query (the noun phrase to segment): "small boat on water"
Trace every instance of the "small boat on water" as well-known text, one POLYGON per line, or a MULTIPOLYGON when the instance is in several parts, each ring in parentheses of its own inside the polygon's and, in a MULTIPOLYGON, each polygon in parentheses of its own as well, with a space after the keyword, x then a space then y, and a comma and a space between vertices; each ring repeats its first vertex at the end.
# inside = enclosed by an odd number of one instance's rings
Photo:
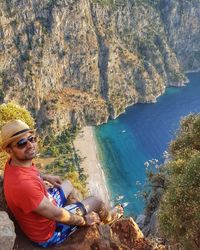
POLYGON ((123 199, 124 197, 124 195, 120 195, 116 197, 117 202, 118 201, 123 199))
POLYGON ((121 204, 124 209, 127 205, 128 207, 129 202, 125 202, 121 204))

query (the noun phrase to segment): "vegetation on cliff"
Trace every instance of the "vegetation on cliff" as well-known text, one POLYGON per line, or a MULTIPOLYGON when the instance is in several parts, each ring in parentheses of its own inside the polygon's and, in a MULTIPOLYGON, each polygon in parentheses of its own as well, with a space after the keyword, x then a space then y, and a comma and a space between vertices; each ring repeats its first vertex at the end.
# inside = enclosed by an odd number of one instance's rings
POLYGON ((79 166, 82 160, 75 149, 73 145, 73 141, 75 138, 79 130, 77 127, 69 127, 64 130, 58 135, 51 134, 45 137, 42 143, 41 154, 40 158, 51 158, 51 161, 45 165, 45 172, 61 176, 62 179, 68 179, 72 182, 73 186, 79 190, 84 197, 87 192, 86 181, 88 177, 84 174, 84 170, 79 166))
POLYGON ((176 135, 176 137, 171 143, 169 149, 169 154, 170 158, 166 163, 159 167, 159 169, 156 173, 151 171, 148 174, 149 180, 151 185, 152 191, 148 197, 147 200, 146 214, 150 216, 157 210, 160 232, 165 238, 170 245, 179 244, 181 248, 187 250, 200 248, 200 232, 199 228, 200 218, 200 173, 199 169, 200 163, 200 115, 191 114, 187 117, 183 118, 180 123, 180 128, 176 135))
POLYGON ((160 227, 166 238, 172 241, 181 243, 184 249, 200 249, 200 231, 199 227, 200 219, 200 173, 199 169, 200 163, 200 115, 191 115, 181 121, 181 127, 177 135, 177 138, 170 144, 170 151, 172 159, 165 167, 167 172, 168 183, 160 204, 159 215, 160 227))

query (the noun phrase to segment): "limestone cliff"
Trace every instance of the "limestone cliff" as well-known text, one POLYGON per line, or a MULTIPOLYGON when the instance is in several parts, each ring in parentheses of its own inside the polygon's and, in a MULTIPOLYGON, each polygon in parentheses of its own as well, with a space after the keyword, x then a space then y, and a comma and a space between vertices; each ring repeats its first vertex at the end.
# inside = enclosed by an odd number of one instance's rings
POLYGON ((173 1, 164 0, 160 1, 160 5, 159 7, 161 11, 161 15, 164 26, 165 31, 167 35, 169 44, 176 54, 178 60, 182 68, 186 71, 195 71, 200 70, 200 45, 199 41, 200 33, 199 27, 200 19, 200 12, 199 10, 200 6, 200 2, 197 0, 188 1, 190 0, 182 1, 177 1, 173 0, 173 1))
POLYGON ((44 127, 49 123, 55 130, 69 123, 78 124, 99 124, 107 121, 109 117, 113 118, 120 114, 129 105, 140 102, 156 102, 156 97, 164 92, 167 86, 181 86, 188 81, 182 70, 193 70, 199 68, 198 54, 200 43, 197 38, 199 33, 198 27, 200 23, 200 2, 187 0, 177 1, 173 0, 167 1, 138 1, 129 0, 125 1, 115 0, 100 1, 90 0, 46 0, 42 1, 34 0, 21 1, 13 0, 0 0, 0 101, 15 100, 33 111, 37 118, 39 126, 44 127))

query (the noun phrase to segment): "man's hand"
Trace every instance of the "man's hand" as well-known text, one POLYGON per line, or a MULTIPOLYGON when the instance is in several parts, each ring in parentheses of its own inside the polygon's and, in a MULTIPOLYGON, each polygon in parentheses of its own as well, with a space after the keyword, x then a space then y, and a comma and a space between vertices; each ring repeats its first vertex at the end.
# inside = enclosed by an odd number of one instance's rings
POLYGON ((100 223, 100 219, 98 214, 94 212, 92 212, 88 214, 84 216, 84 217, 86 221, 86 225, 93 225, 97 223, 100 223))
POLYGON ((62 182, 59 176, 45 175, 43 177, 44 180, 49 182, 50 183, 54 186, 57 187, 61 187, 62 182))

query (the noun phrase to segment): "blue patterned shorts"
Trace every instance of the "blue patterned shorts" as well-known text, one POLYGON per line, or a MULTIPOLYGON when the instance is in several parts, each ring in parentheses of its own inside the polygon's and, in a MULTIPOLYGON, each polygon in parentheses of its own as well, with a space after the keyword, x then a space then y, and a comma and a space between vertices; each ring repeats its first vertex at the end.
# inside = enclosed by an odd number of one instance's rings
MULTIPOLYGON (((62 188, 51 188, 47 190, 49 191, 48 192, 51 197, 55 199, 58 207, 62 207, 64 208, 71 213, 80 215, 84 215, 86 214, 86 210, 83 204, 79 202, 75 203, 65 206, 67 199, 66 199, 63 191, 62 188)), ((52 237, 47 241, 39 243, 34 243, 38 246, 46 248, 50 246, 56 245, 61 243, 66 239, 67 239, 69 235, 70 235, 77 230, 78 227, 76 226, 67 225, 59 223, 58 224, 57 222, 55 231, 52 237)))

